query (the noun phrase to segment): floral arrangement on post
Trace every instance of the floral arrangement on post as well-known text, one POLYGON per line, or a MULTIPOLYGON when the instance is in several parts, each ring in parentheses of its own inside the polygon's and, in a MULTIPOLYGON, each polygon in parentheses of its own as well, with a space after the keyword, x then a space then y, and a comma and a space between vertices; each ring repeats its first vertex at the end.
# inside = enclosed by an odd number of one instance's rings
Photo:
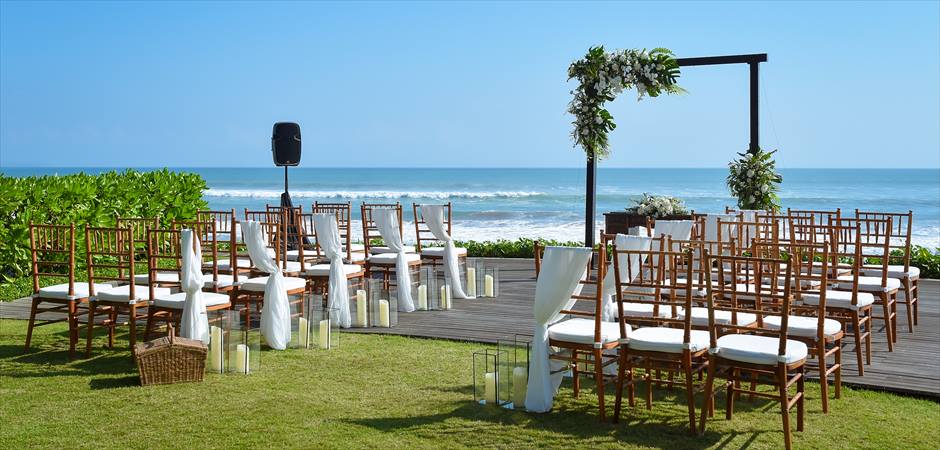
POLYGON ((604 107, 605 102, 614 100, 624 89, 636 88, 639 102, 645 95, 656 97, 664 92, 668 94, 684 92, 676 83, 679 76, 679 66, 670 49, 656 48, 649 51, 632 49, 606 52, 603 46, 590 48, 585 57, 572 63, 568 70, 569 79, 576 78, 579 82, 578 88, 570 92, 575 96, 569 104, 568 112, 575 116, 572 137, 576 146, 581 146, 589 158, 604 157, 609 154, 608 133, 616 127, 612 116, 604 107))
POLYGON ((737 153, 741 157, 729 163, 729 174, 726 181, 732 195, 737 198, 737 206, 743 209, 768 210, 779 210, 780 206, 779 197, 777 196, 778 186, 783 180, 781 175, 776 172, 774 160, 772 156, 777 150, 767 151, 758 148, 756 152, 737 153))
POLYGON ((678 198, 669 196, 655 196, 645 192, 640 200, 633 200, 635 205, 626 209, 630 213, 651 217, 656 219, 668 216, 681 215, 688 214, 688 210, 682 200, 678 198))

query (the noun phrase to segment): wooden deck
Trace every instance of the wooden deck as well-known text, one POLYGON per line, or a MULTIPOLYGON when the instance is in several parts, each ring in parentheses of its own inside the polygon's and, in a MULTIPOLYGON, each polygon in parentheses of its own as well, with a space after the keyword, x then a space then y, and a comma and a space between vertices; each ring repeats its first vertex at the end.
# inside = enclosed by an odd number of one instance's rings
MULTIPOLYGON (((511 338, 514 334, 531 335, 534 324, 532 311, 535 287, 534 265, 531 260, 497 259, 500 269, 500 297, 493 299, 456 300, 451 311, 435 311, 400 314, 398 327, 390 329, 353 329, 348 331, 360 333, 382 333, 416 337, 457 340, 491 344, 502 338, 511 338)), ((913 334, 908 332, 905 306, 898 306, 899 339, 894 352, 888 352, 884 332, 880 330, 881 322, 877 320, 873 339, 872 365, 865 367, 865 377, 856 376, 854 344, 845 343, 843 353, 843 383, 848 385, 935 398, 940 398, 940 280, 922 280, 920 286, 920 321, 913 334)), ((25 298, 11 303, 0 303, 0 318, 27 318, 29 307, 25 298)))

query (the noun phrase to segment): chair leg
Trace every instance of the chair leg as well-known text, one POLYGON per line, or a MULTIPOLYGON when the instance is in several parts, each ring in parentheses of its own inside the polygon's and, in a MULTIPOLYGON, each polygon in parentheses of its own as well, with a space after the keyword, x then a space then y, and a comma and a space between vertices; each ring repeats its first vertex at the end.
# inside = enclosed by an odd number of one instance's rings
POLYGON ((902 280, 905 296, 906 307, 906 311, 909 333, 914 333, 914 323, 913 304, 911 288, 911 282, 909 278, 905 277, 902 280))
POLYGON ((804 429, 805 401, 805 372, 806 370, 805 365, 800 367, 798 375, 799 377, 797 383, 797 395, 799 396, 797 402, 797 431, 802 432, 804 429))
POLYGON ((690 433, 693 435, 697 434, 696 427, 695 398, 694 391, 694 380, 692 370, 691 354, 686 349, 683 361, 687 398, 689 419, 690 433))
POLYGON ((110 309, 108 316, 108 348, 113 349, 118 316, 117 310, 113 305, 110 309))
POLYGON ((713 361, 709 361, 704 393, 704 402, 701 414, 700 424, 698 428, 698 434, 700 435, 704 434, 706 427, 706 422, 710 414, 713 409, 714 399, 713 385, 715 376, 715 365, 713 361))
POLYGON ((75 350, 78 340, 78 330, 77 301, 71 299, 68 303, 68 313, 69 335, 69 358, 70 360, 75 358, 75 350))
POLYGON ((890 305, 892 326, 891 330, 892 332, 891 336, 896 344, 898 340, 897 334, 898 332, 897 317, 897 292, 889 294, 887 296, 890 300, 890 305))
POLYGON ((789 401, 787 389, 787 372, 785 364, 778 364, 777 373, 777 388, 779 392, 779 398, 781 410, 785 447, 788 450, 792 448, 789 411, 789 401))
POLYGON ((822 406, 822 410, 825 415, 829 412, 828 385, 827 364, 825 340, 817 342, 817 359, 819 374, 819 380, 821 392, 822 406))
POLYGON ((572 370, 572 381, 573 395, 575 398, 579 398, 580 388, 580 382, 579 369, 577 361, 577 357, 578 353, 576 350, 572 350, 572 358, 573 362, 571 372, 572 370))
POLYGON ((605 391, 602 354, 602 349, 594 349, 595 382, 599 405, 599 417, 601 421, 606 421, 605 400, 605 391))
POLYGON ((97 306, 97 302, 89 302, 89 307, 88 320, 86 334, 86 341, 85 358, 89 358, 91 354, 91 351, 93 339, 93 332, 95 313, 97 306))
POLYGON ((888 351, 893 353, 894 349, 894 341, 892 329, 891 309, 891 305, 889 303, 889 297, 887 294, 883 294, 881 299, 882 301, 883 316, 885 325, 885 329, 888 346, 888 351))
POLYGON ((916 280, 911 281, 912 288, 911 289, 911 295, 913 299, 912 305, 913 309, 913 315, 914 325, 917 326, 918 324, 918 311, 919 295, 919 291, 918 284, 919 280, 915 279, 916 280))
POLYGON ((866 329, 865 338, 865 342, 866 362, 867 366, 872 364, 872 339, 873 315, 872 310, 870 307, 867 311, 867 319, 865 325, 865 331, 866 329))
POLYGON ((859 377, 864 375, 864 369, 862 347, 862 329, 858 311, 853 311, 851 315, 853 323, 853 329, 854 335, 853 335, 857 360, 857 369, 859 377))
POLYGON ((129 310, 129 334, 130 346, 132 355, 136 354, 136 333, 137 311, 137 305, 130 305, 129 310))
POLYGON ((624 350, 624 346, 622 344, 618 350, 618 367, 616 384, 615 401, 614 414, 612 419, 612 423, 619 423, 619 420, 622 407, 623 388, 625 375, 625 360, 626 354, 624 350))
POLYGON ((148 308, 147 319, 145 327, 145 341, 149 341, 151 340, 153 321, 154 319, 155 309, 151 307, 152 308, 148 308))
POLYGON ((834 357, 835 361, 834 384, 835 398, 837 399, 841 398, 842 374, 842 344, 841 339, 835 343, 835 350, 834 357))
POLYGON ((40 300, 36 298, 33 298, 31 304, 30 315, 28 323, 27 334, 26 336, 24 352, 28 352, 29 348, 30 348, 33 329, 34 329, 35 317, 37 313, 37 307, 40 300))
POLYGON ((734 402, 735 396, 736 394, 734 390, 736 386, 738 373, 737 369, 728 370, 728 377, 726 391, 726 420, 731 420, 733 416, 734 402))

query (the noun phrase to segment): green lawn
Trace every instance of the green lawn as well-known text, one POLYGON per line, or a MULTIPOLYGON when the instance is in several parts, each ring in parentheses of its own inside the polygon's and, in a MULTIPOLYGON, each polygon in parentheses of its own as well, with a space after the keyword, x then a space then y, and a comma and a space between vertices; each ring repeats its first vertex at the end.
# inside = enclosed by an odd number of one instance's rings
MULTIPOLYGON (((264 351, 261 370, 249 376, 209 375, 204 383, 140 388, 123 335, 114 351, 103 348, 104 337, 99 339, 92 359, 67 361, 65 327, 56 325, 37 329, 32 353, 22 354, 25 321, 0 320, 0 449, 34 447, 57 448, 87 447, 178 448, 231 447, 401 448, 454 448, 470 446, 533 448, 585 447, 676 448, 776 448, 783 446, 778 405, 764 400, 737 402, 735 420, 725 421, 719 408, 704 437, 687 436, 682 390, 657 395, 653 411, 629 408, 622 424, 599 423, 590 382, 579 399, 572 398, 568 382, 562 386, 553 413, 529 414, 479 406, 471 402, 470 353, 481 345, 389 336, 342 334, 339 347, 329 351, 264 351)), ((872 448, 940 448, 940 404, 933 401, 846 388, 828 416, 821 414, 818 385, 809 382, 806 431, 793 434, 796 448, 847 447, 872 448)))

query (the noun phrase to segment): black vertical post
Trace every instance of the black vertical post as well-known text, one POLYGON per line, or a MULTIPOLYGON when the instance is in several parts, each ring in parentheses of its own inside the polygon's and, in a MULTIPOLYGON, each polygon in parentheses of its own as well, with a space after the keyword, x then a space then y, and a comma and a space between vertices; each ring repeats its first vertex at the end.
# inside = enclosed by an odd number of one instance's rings
POLYGON ((586 179, 585 226, 585 237, 584 242, 585 247, 593 248, 594 243, 595 227, 596 199, 596 157, 589 156, 587 160, 586 179))
POLYGON ((759 103, 758 99, 759 85, 759 62, 749 62, 750 76, 750 137, 749 152, 756 153, 759 147, 759 103))

